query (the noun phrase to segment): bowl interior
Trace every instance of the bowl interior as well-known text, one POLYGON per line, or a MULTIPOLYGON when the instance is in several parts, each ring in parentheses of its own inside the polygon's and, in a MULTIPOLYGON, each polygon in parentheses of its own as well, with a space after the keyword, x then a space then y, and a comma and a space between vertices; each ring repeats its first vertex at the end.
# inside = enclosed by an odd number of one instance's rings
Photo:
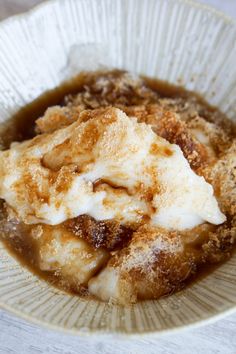
MULTIPOLYGON (((232 119, 236 117, 236 25, 214 11, 188 1, 180 0, 117 0, 77 0, 61 1, 57 0, 43 5, 26 15, 19 16, 4 22, 0 25, 0 121, 5 122, 18 110, 44 92, 59 85, 62 81, 84 69, 94 69, 104 66, 122 68, 149 76, 159 78, 201 93, 211 103, 216 105, 232 119)), ((227 262, 200 281, 193 284, 180 292, 157 301, 147 301, 125 308, 71 296, 51 287, 23 268, 6 251, 0 242, 0 305, 33 321, 47 324, 53 327, 77 333, 96 331, 132 334, 167 331, 202 321, 234 309, 236 304, 236 254, 227 262)))

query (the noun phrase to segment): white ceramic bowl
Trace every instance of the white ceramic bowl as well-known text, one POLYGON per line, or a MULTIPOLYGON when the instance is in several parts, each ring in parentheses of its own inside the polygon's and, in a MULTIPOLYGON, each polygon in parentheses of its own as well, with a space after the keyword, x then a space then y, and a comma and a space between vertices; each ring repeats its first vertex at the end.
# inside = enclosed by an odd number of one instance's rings
MULTIPOLYGON (((121 68, 184 85, 189 89, 200 92, 209 102, 216 105, 232 119, 236 118, 236 28, 233 22, 214 10, 186 0, 58 0, 41 5, 30 13, 7 20, 0 25, 0 119, 3 123, 15 112, 45 91, 58 85, 67 77, 82 69, 106 65, 121 68)), ((157 301, 146 301, 127 308, 120 307, 72 296, 50 287, 46 282, 40 280, 19 265, 16 260, 9 255, 0 242, 0 305, 25 318, 55 328, 76 333, 104 332, 129 334, 160 333, 211 320, 236 308, 236 254, 226 263, 202 280, 178 293, 157 301)))

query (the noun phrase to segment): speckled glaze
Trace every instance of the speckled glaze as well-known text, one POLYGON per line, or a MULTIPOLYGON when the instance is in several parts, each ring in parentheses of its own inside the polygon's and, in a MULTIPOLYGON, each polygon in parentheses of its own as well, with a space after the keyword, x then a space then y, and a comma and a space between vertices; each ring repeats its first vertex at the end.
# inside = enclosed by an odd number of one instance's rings
MULTIPOLYGON (((70 76, 84 69, 96 68, 103 65, 111 67, 121 68, 184 85, 189 89, 200 92, 209 102, 216 105, 233 120, 236 116, 236 27, 234 23, 215 11, 186 0, 57 0, 42 5, 28 14, 19 16, 5 21, 0 26, 0 121, 5 122, 13 113, 45 91, 54 87, 70 76)), ((236 254, 226 263, 202 280, 176 294, 157 301, 147 301, 125 308, 71 296, 49 286, 21 266, 11 257, 0 242, 0 306, 35 322, 65 331, 76 333, 109 333, 130 334, 161 333, 201 323, 236 309, 236 254)))

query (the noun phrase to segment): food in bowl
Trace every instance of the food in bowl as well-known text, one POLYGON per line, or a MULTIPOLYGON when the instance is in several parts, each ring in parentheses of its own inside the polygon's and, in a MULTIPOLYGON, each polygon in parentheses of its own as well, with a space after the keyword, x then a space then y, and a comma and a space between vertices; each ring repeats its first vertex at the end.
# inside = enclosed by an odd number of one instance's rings
POLYGON ((0 178, 0 196, 2 200, 1 234, 6 245, 37 273, 64 289, 85 296, 94 296, 101 300, 125 304, 133 303, 145 299, 156 299, 179 289, 200 270, 228 259, 233 249, 236 231, 236 133, 234 125, 217 110, 210 107, 195 94, 121 71, 83 73, 71 83, 45 96, 46 111, 31 124, 20 124, 26 110, 9 124, 2 127, 2 140, 3 150, 0 154, 1 173, 0 178), (49 105, 50 95, 56 105, 49 105))

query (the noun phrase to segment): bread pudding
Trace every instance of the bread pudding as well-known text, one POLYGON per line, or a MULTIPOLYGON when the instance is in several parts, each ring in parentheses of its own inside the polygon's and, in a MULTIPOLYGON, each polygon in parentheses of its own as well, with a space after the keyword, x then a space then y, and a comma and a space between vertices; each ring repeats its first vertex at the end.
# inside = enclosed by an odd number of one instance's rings
POLYGON ((216 109, 209 106, 195 94, 121 71, 83 73, 70 84, 54 92, 52 105, 46 99, 39 115, 33 113, 34 105, 1 128, 2 148, 0 155, 1 238, 8 248, 40 275, 63 289, 84 296, 94 296, 100 300, 125 305, 147 299, 157 299, 180 289, 203 269, 210 269, 210 264, 219 264, 231 256, 236 236, 236 131, 234 125, 216 109), (26 117, 22 125, 22 116, 26 117))

